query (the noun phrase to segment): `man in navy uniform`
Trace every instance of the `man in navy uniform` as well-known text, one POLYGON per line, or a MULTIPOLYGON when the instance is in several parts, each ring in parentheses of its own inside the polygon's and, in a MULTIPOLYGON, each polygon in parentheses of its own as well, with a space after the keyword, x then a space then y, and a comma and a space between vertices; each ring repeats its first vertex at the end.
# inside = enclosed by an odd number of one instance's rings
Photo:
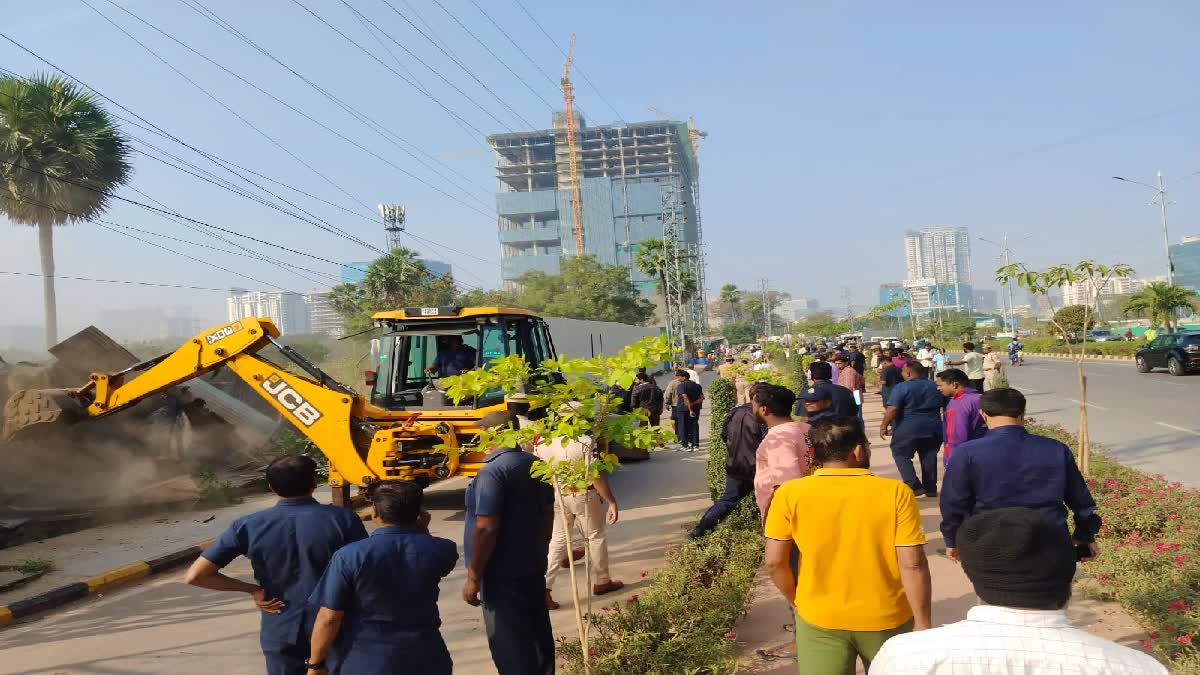
POLYGON ((493 661, 499 675, 553 675, 555 668, 555 646, 546 598, 544 577, 553 526, 553 487, 530 476, 530 470, 537 457, 516 448, 496 448, 486 457, 484 466, 467 487, 464 544, 467 578, 462 591, 463 599, 473 606, 483 605, 484 624, 493 661))
POLYGON ((935 383, 927 378, 926 369, 919 362, 910 361, 902 368, 904 381, 894 387, 886 403, 886 411, 880 427, 880 438, 887 438, 890 434, 892 455, 903 481, 912 488, 916 496, 937 497, 937 456, 943 440, 943 423, 941 413, 944 400, 935 383), (914 454, 919 458, 920 472, 918 476, 912 460, 914 454))
POLYGON ((452 571, 458 559, 457 544, 447 539, 431 536, 428 531, 429 513, 422 509, 422 490, 416 483, 395 481, 378 485, 371 494, 375 522, 381 526, 366 539, 343 547, 334 556, 310 598, 310 604, 320 607, 313 631, 308 665, 310 675, 323 675, 328 672, 350 675, 386 675, 400 671, 425 675, 451 675, 452 660, 440 632, 441 621, 437 605, 440 581, 452 571))
POLYGON ((266 476, 269 487, 280 499, 273 507, 236 519, 193 564, 185 576, 188 584, 212 590, 249 593, 262 614, 260 644, 266 660, 268 675, 305 675, 305 660, 309 655, 309 638, 317 609, 307 605, 307 599, 336 551, 347 544, 365 538, 367 534, 361 520, 352 510, 318 503, 312 496, 317 484, 315 460, 304 455, 289 455, 276 459, 267 467, 266 476), (219 571, 239 556, 250 559, 256 584, 232 578, 219 571))

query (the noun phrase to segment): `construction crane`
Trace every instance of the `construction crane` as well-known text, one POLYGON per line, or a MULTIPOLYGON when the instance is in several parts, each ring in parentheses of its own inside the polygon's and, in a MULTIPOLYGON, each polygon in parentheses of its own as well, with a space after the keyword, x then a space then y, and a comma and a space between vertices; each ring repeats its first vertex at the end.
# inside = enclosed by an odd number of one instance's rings
POLYGON ((575 34, 571 33, 561 81, 564 103, 570 181, 571 185, 571 200, 574 222, 572 232, 576 241, 576 256, 583 256, 585 252, 580 181, 578 162, 577 130, 575 117, 573 85, 570 79, 570 69, 572 64, 575 44, 575 34))

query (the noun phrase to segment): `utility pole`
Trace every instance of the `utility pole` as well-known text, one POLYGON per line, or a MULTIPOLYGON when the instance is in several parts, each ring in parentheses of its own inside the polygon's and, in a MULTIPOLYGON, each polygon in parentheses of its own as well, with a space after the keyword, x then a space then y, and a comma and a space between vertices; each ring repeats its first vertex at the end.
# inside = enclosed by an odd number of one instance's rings
POLYGON ((663 259, 660 263, 662 268, 664 303, 667 315, 667 326, 668 338, 673 345, 678 343, 677 357, 680 363, 686 363, 686 354, 687 348, 684 312, 679 225, 680 216, 679 199, 679 187, 674 185, 664 185, 660 193, 660 201, 663 226, 662 245, 663 259))
MULTIPOLYGON (((1004 315, 1008 330, 1012 332, 1014 339, 1016 336, 1016 331, 1014 305, 1013 290, 1011 280, 1005 284, 1007 299, 1004 315)), ((979 237, 980 240, 994 245, 1000 248, 1000 256, 1006 268, 1012 264, 1012 250, 1008 244, 1009 238, 1007 234, 1003 234, 1001 242, 996 242, 983 237, 979 237)), ((1028 239, 1031 235, 1027 235, 1022 239, 1028 239)))
POLYGON ((849 286, 843 285, 841 288, 841 294, 845 305, 847 325, 849 329, 849 332, 853 332, 853 315, 851 299, 851 290, 849 286))
MULTIPOLYGON (((1163 172, 1159 169, 1156 173, 1156 184, 1152 185, 1144 182, 1113 175, 1113 179, 1142 186, 1154 190, 1155 194, 1149 204, 1159 206, 1166 264, 1166 279, 1168 284, 1173 285, 1174 281, 1174 267, 1171 259, 1168 227, 1167 208, 1169 201, 1168 193, 1165 187, 1163 172)), ((1188 175, 1194 176, 1200 173, 1196 172, 1188 175)))
POLYGON ((765 278, 760 279, 761 294, 764 316, 764 325, 766 328, 766 337, 770 337, 773 333, 772 318, 772 311, 769 300, 769 280, 765 278))
POLYGON ((1162 229, 1164 240, 1164 248, 1167 264, 1167 281, 1168 285, 1173 285, 1173 264, 1170 257, 1167 212, 1167 194, 1163 185, 1163 172, 1159 169, 1156 173, 1157 181, 1157 201, 1159 202, 1161 218, 1162 229))

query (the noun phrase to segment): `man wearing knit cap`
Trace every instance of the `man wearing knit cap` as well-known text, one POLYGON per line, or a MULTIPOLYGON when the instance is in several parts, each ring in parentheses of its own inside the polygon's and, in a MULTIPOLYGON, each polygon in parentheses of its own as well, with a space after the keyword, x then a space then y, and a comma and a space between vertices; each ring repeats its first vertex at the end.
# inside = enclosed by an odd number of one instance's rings
POLYGON ((958 532, 959 554, 964 569, 982 603, 968 611, 966 620, 925 631, 898 635, 886 641, 870 667, 870 675, 953 675, 960 673, 1050 673, 1088 675, 1166 675, 1166 668, 1146 654, 1098 637, 1070 624, 1065 608, 1070 598, 1077 553, 1066 530, 1037 510, 1020 507, 1009 507, 981 513, 966 520, 958 532))

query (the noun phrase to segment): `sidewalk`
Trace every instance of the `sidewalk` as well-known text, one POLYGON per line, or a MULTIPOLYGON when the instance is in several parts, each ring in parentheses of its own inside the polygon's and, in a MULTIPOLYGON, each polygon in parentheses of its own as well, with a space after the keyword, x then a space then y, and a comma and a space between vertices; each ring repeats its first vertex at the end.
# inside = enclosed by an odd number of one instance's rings
MULTIPOLYGON (((794 634, 789 630, 794 620, 791 604, 784 600, 765 575, 760 573, 751 591, 746 614, 736 627, 744 673, 767 674, 796 673, 794 634), (759 650, 794 656, 769 662, 758 655, 759 650)), ((940 515, 937 500, 920 497, 918 501, 927 539, 926 549, 932 581, 932 623, 938 626, 962 620, 978 600, 968 579, 959 565, 947 558, 939 527, 940 515)), ((1133 618, 1118 605, 1085 597, 1080 592, 1069 605, 1069 615, 1075 624, 1101 636, 1134 648, 1147 635, 1133 618)), ((878 475, 899 480, 899 475, 889 451, 889 441, 878 436, 878 429, 883 416, 883 405, 877 393, 868 392, 864 412, 867 435, 872 444, 872 471, 878 475)))

